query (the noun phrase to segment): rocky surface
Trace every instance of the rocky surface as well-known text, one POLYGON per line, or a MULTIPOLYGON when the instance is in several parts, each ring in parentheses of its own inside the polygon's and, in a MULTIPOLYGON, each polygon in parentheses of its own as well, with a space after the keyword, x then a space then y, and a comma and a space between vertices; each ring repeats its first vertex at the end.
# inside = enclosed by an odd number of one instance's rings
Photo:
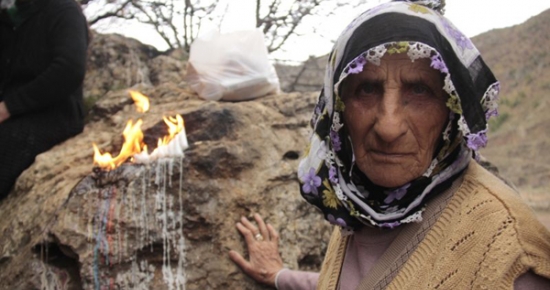
MULTIPOLYGON (((95 72, 89 73, 86 81, 87 97, 95 89, 100 96, 91 109, 88 123, 83 133, 38 156, 35 163, 20 176, 13 191, 0 205, 0 289, 264 289, 242 273, 228 258, 228 249, 234 249, 246 254, 244 242, 234 225, 240 218, 258 212, 281 233, 281 253, 286 266, 297 269, 318 269, 331 231, 315 209, 303 201, 299 194, 296 169, 309 133, 309 120, 317 94, 288 94, 267 96, 256 100, 238 103, 210 102, 201 99, 188 90, 180 77, 185 66, 180 59, 171 55, 153 55, 152 59, 145 61, 150 51, 130 41, 117 47, 118 35, 112 41, 104 40, 105 50, 91 52, 96 62, 89 65, 95 72), (154 149, 157 138, 167 133, 161 117, 175 114, 183 116, 190 146, 185 157, 159 161, 145 165, 128 162, 110 172, 94 170, 92 158, 92 141, 102 149, 117 154, 123 141, 121 134, 127 121, 142 118, 146 144, 154 149), (137 114, 126 90, 130 86, 151 98, 151 111, 137 114), (124 48, 133 47, 134 54, 124 48)), ((102 36, 96 36, 95 41, 100 41, 102 36)))
POLYGON ((328 63, 328 54, 320 57, 311 57, 303 63, 299 65, 275 65, 275 68, 279 77, 281 90, 285 92, 307 92, 320 91, 323 86, 324 77, 326 64, 328 63))
POLYGON ((84 96, 88 109, 99 100, 106 98, 108 93, 132 87, 136 85, 155 86, 166 83, 179 84, 184 84, 183 80, 186 68, 187 53, 178 50, 167 53, 161 53, 151 46, 145 45, 135 40, 116 34, 99 34, 92 31, 92 41, 89 47, 86 76, 84 84, 84 96))

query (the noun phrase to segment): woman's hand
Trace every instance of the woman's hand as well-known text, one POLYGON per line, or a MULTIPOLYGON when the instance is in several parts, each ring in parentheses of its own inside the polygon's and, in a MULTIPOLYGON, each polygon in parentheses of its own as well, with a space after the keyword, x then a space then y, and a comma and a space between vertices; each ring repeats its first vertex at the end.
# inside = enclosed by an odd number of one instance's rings
POLYGON ((245 273, 258 282, 266 284, 275 287, 275 281, 276 275, 283 267, 283 262, 278 250, 279 235, 273 227, 269 224, 266 225, 259 214, 254 214, 254 218, 258 225, 259 229, 254 226, 247 218, 241 216, 241 221, 236 224, 237 228, 244 237, 247 245, 250 261, 246 260, 242 255, 235 251, 231 250, 229 256, 245 273))
POLYGON ((10 114, 4 102, 0 102, 0 123, 4 122, 6 120, 10 117, 10 114))

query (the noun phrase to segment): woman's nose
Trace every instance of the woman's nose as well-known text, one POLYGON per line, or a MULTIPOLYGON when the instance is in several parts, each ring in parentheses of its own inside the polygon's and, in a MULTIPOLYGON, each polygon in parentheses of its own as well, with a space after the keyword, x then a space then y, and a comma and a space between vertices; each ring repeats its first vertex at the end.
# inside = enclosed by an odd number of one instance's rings
POLYGON ((377 105, 375 124, 374 129, 379 138, 386 143, 391 143, 397 140, 407 132, 407 125, 405 111, 401 102, 399 90, 386 90, 383 96, 377 105))

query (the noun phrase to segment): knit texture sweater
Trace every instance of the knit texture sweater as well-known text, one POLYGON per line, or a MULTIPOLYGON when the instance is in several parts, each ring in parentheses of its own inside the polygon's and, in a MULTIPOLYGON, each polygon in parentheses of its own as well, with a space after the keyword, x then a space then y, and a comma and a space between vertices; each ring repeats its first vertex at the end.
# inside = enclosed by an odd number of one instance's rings
MULTIPOLYGON (((359 284, 358 289, 513 289, 514 281, 520 276, 530 270, 543 277, 550 278, 550 233, 536 218, 532 211, 521 199, 519 195, 475 162, 471 162, 460 187, 450 197, 440 196, 429 203, 422 223, 412 224, 403 230, 369 273, 359 284)), ((349 237, 344 237, 336 229, 331 238, 322 268, 317 289, 337 289, 341 270, 349 237)))

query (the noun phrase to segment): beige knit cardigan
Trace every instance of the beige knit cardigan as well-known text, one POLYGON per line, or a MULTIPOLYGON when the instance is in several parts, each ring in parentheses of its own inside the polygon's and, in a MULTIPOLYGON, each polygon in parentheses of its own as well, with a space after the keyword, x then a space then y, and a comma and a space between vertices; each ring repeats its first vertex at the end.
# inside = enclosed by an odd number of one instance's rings
MULTIPOLYGON (((358 289, 513 289, 514 281, 522 274, 529 270, 550 279, 550 233, 537 219, 532 211, 522 200, 520 196, 501 181, 472 160, 464 175, 462 183, 457 188, 439 196, 429 203, 425 212, 423 222, 405 226, 399 235, 360 283, 358 289)), ((322 268, 317 288, 321 290, 337 289, 338 281, 345 254, 348 237, 342 237, 337 227, 331 238, 322 268)))

